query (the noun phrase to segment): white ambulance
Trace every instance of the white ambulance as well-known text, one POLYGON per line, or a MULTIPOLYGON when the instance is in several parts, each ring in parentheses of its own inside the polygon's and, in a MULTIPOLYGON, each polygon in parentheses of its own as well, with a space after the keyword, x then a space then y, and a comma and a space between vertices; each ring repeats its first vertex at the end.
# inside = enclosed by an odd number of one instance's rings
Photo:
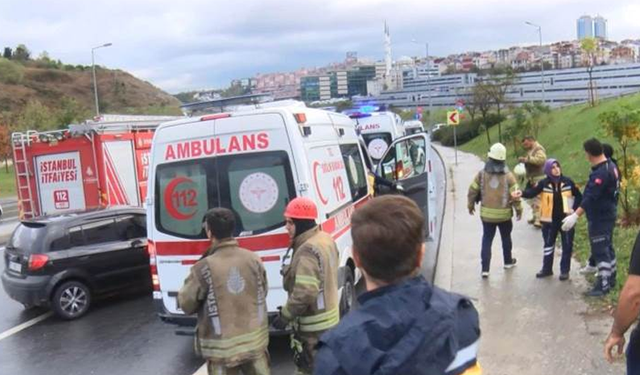
POLYGON ((352 258, 350 228, 350 217, 355 209, 370 199, 372 193, 367 180, 367 170, 353 121, 345 115, 298 106, 290 106, 208 115, 162 124, 157 130, 153 139, 147 203, 148 232, 154 299, 160 316, 163 320, 179 324, 191 324, 194 319, 184 316, 177 303, 177 294, 189 271, 209 245, 202 228, 203 216, 208 209, 221 206, 232 209, 237 216, 237 239, 242 247, 258 252, 265 265, 269 284, 267 303, 271 314, 286 303, 287 296, 282 287, 281 265, 290 240, 285 230, 283 212, 288 202, 296 196, 306 196, 318 203, 320 227, 336 240, 340 253, 340 270, 341 312, 347 311, 354 302, 355 294, 354 286, 359 277, 352 258))
POLYGON ((377 112, 363 113, 356 111, 348 114, 356 123, 357 129, 367 145, 368 153, 376 164, 383 156, 392 142, 405 134, 402 119, 396 114, 392 112, 377 112))
POLYGON ((405 134, 408 135, 419 133, 424 131, 424 128, 422 122, 418 120, 413 120, 409 121, 405 121, 404 124, 405 134))

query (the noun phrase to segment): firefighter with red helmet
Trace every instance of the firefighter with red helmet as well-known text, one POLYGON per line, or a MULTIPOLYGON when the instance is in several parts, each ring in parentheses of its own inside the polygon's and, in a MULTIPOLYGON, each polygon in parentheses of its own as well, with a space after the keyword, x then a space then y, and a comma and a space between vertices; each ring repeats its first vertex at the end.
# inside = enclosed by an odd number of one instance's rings
POLYGON ((338 274, 339 254, 336 244, 330 235, 320 230, 316 222, 318 211, 314 202, 310 198, 299 197, 292 200, 285 209, 286 227, 292 242, 283 262, 282 274, 284 279, 283 284, 288 294, 288 300, 273 323, 274 327, 279 329, 292 328, 291 345, 298 374, 311 374, 316 353, 316 346, 322 334, 339 323, 338 282, 338 274), (293 255, 289 265, 283 265, 292 249, 293 255))

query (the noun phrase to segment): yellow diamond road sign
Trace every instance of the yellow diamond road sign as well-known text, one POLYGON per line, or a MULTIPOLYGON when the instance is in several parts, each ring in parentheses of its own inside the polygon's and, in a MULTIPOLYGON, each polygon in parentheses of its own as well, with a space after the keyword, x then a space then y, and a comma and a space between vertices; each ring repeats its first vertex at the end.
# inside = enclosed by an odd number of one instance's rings
POLYGON ((447 114, 447 123, 448 125, 452 125, 454 126, 459 125, 460 121, 459 112, 456 110, 452 111, 448 111, 447 114))

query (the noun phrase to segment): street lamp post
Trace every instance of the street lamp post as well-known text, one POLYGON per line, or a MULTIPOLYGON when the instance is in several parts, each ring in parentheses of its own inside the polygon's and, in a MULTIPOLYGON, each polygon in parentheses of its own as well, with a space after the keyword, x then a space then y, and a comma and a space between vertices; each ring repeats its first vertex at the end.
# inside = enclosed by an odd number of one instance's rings
POLYGON ((91 48, 92 68, 93 80, 94 92, 96 115, 98 117, 100 116, 97 85, 96 75, 95 64, 94 51, 97 49, 108 47, 112 46, 112 43, 108 43, 95 47, 91 48))
POLYGON ((412 42, 418 44, 424 44, 425 46, 427 70, 427 79, 428 101, 428 108, 427 125, 429 129, 430 135, 432 130, 431 127, 432 127, 431 120, 432 104, 431 81, 430 76, 431 78, 431 70, 430 72, 431 66, 429 52, 429 42, 421 43, 412 38, 412 42))
POLYGON ((541 68, 541 81, 542 99, 544 105, 546 103, 545 92, 545 88, 544 67, 544 54, 542 51, 542 31, 541 26, 538 25, 527 21, 525 23, 530 26, 537 28, 539 36, 539 43, 541 50, 542 55, 541 68))

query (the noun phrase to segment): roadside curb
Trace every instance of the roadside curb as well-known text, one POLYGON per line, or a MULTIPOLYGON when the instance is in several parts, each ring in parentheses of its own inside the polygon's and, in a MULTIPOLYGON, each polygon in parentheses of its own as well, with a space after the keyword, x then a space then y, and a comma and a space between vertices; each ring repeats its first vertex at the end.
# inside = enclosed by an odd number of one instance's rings
POLYGON ((432 144, 431 148, 437 155, 439 160, 442 165, 444 173, 444 186, 442 210, 442 215, 439 217, 440 221, 440 229, 438 235, 437 241, 436 253, 433 276, 431 281, 435 286, 436 283, 440 261, 442 241, 442 235, 444 228, 447 204, 448 186, 447 166, 441 154, 437 148, 432 144))
POLYGON ((445 174, 445 193, 444 195, 445 205, 440 234, 440 239, 435 276, 433 282, 437 286, 446 290, 452 290, 453 272, 453 241, 450 240, 454 234, 455 218, 455 195, 456 191, 453 176, 449 176, 450 170, 450 165, 445 161, 440 152, 435 146, 431 146, 435 149, 443 163, 445 174), (452 231, 447 237, 443 235, 445 231, 452 231), (448 203, 454 205, 451 207, 445 206, 448 203), (449 197, 450 193, 454 196, 449 197))

